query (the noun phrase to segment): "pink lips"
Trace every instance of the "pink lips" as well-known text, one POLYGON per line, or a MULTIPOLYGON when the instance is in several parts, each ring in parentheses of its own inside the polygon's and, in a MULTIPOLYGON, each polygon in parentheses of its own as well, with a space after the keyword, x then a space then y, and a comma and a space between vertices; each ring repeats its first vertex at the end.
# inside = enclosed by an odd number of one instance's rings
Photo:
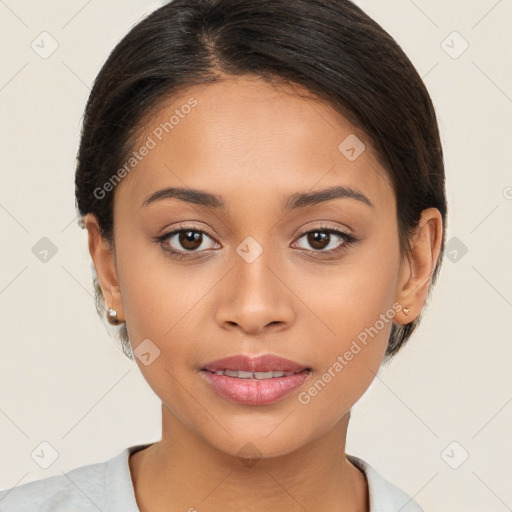
POLYGON ((255 358, 243 355, 237 355, 213 361, 205 365, 204 369, 209 370, 214 372, 218 370, 238 370, 256 372, 279 371, 290 371, 299 372, 309 367, 272 354, 262 355, 255 358))
POLYGON ((285 397, 303 384, 310 374, 310 369, 306 366, 271 354, 254 358, 243 355, 229 357, 213 361, 205 365, 201 372, 206 380, 218 394, 232 402, 248 405, 260 405, 272 403, 285 397), (241 378, 236 376, 220 375, 215 373, 221 370, 250 372, 294 372, 293 375, 265 378, 241 378))

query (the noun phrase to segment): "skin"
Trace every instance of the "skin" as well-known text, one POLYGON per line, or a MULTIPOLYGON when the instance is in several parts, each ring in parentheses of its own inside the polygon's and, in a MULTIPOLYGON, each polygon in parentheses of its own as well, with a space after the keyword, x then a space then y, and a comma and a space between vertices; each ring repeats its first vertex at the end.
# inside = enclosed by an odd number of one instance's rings
MULTIPOLYGON (((353 162, 338 150, 339 143, 357 130, 322 100, 298 96, 291 86, 274 87, 256 77, 225 77, 218 83, 191 87, 162 106, 141 135, 141 141, 192 97, 199 102, 116 187, 114 204, 115 248, 111 248, 100 235, 94 214, 86 217, 90 251, 107 305, 115 308, 121 321, 126 321, 133 351, 147 337, 160 349, 160 355, 147 367, 137 358, 141 373, 162 402, 162 440, 131 456, 129 463, 139 509, 150 512, 187 510, 364 512, 369 510, 367 483, 363 473, 346 459, 345 448, 350 409, 365 392, 381 366, 391 329, 390 320, 307 405, 299 402, 298 396, 327 371, 365 328, 371 327, 396 302, 411 309, 408 315, 399 310, 391 321, 407 324, 421 313, 441 246, 443 220, 437 208, 424 210, 409 259, 399 254, 396 202, 386 170, 380 166, 364 134, 357 134, 367 149, 353 162), (240 353, 251 355, 273 353, 313 368, 307 383, 274 404, 255 406, 236 404, 219 396, 203 379, 200 370, 208 361, 240 353), (349 186, 366 195, 374 207, 350 198, 339 198, 286 213, 280 203, 293 193, 314 191, 337 185, 349 186), (175 199, 165 199, 141 208, 142 201, 153 192, 169 186, 195 188, 221 195, 228 206, 225 212, 175 199), (195 230, 208 230, 189 259, 172 259, 154 239, 181 224, 195 230), (334 234, 321 247, 310 244, 306 233, 327 227, 345 231, 358 239, 337 255, 324 253, 346 243, 334 234), (248 235, 254 238, 264 250, 256 260, 248 264, 235 250, 248 235), (238 452, 249 442, 255 451, 253 464, 244 463, 238 452)), ((188 252, 176 236, 164 243, 182 252, 188 252)))

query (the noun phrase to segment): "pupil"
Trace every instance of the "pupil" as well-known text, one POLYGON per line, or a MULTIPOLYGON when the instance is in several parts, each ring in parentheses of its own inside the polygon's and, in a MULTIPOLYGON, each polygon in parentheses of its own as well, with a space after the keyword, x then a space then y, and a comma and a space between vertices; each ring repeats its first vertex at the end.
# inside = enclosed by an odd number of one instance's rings
POLYGON ((202 240, 202 234, 198 232, 192 231, 182 231, 179 236, 179 240, 181 245, 186 249, 190 250, 197 249, 201 244, 202 240))
POLYGON ((329 234, 321 232, 313 232, 308 235, 308 240, 312 247, 319 249, 325 248, 328 245, 330 236, 329 234))

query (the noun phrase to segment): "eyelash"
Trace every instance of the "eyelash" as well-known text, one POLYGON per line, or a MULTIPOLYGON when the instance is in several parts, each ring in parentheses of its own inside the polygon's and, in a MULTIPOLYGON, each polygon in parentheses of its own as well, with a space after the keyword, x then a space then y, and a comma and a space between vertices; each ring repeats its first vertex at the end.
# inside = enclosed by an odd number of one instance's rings
MULTIPOLYGON (((342 239, 344 243, 336 249, 332 249, 328 251, 303 249, 300 250, 316 255, 321 254, 326 254, 331 256, 335 256, 340 254, 346 250, 352 245, 358 241, 354 236, 348 234, 343 231, 336 228, 324 226, 320 226, 317 228, 306 231, 296 238, 298 240, 311 233, 324 233, 333 234, 342 239)), ((176 258, 180 260, 192 257, 199 252, 195 251, 182 252, 164 246, 165 242, 177 234, 188 231, 205 234, 214 239, 213 234, 204 229, 197 229, 191 226, 184 225, 177 228, 156 238, 155 242, 159 244, 164 251, 172 258, 176 258)))

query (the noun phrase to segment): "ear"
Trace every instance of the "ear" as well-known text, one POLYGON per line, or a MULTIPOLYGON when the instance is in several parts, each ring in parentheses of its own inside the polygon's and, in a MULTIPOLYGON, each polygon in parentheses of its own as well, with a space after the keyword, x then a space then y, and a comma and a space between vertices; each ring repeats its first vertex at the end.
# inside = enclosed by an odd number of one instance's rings
POLYGON ((410 242, 411 248, 411 255, 402 262, 400 272, 397 294, 397 302, 411 311, 407 314, 402 310, 398 311, 395 318, 397 322, 405 325, 411 322, 419 316, 424 305, 441 248, 443 233, 442 216, 438 209, 433 208, 423 210, 417 229, 410 242))
POLYGON ((105 308, 113 307, 117 312, 117 317, 120 322, 124 322, 124 312, 115 263, 115 254, 114 249, 102 236, 97 218, 94 214, 88 213, 84 219, 84 224, 88 232, 88 244, 89 250, 96 272, 105 301, 105 308))

